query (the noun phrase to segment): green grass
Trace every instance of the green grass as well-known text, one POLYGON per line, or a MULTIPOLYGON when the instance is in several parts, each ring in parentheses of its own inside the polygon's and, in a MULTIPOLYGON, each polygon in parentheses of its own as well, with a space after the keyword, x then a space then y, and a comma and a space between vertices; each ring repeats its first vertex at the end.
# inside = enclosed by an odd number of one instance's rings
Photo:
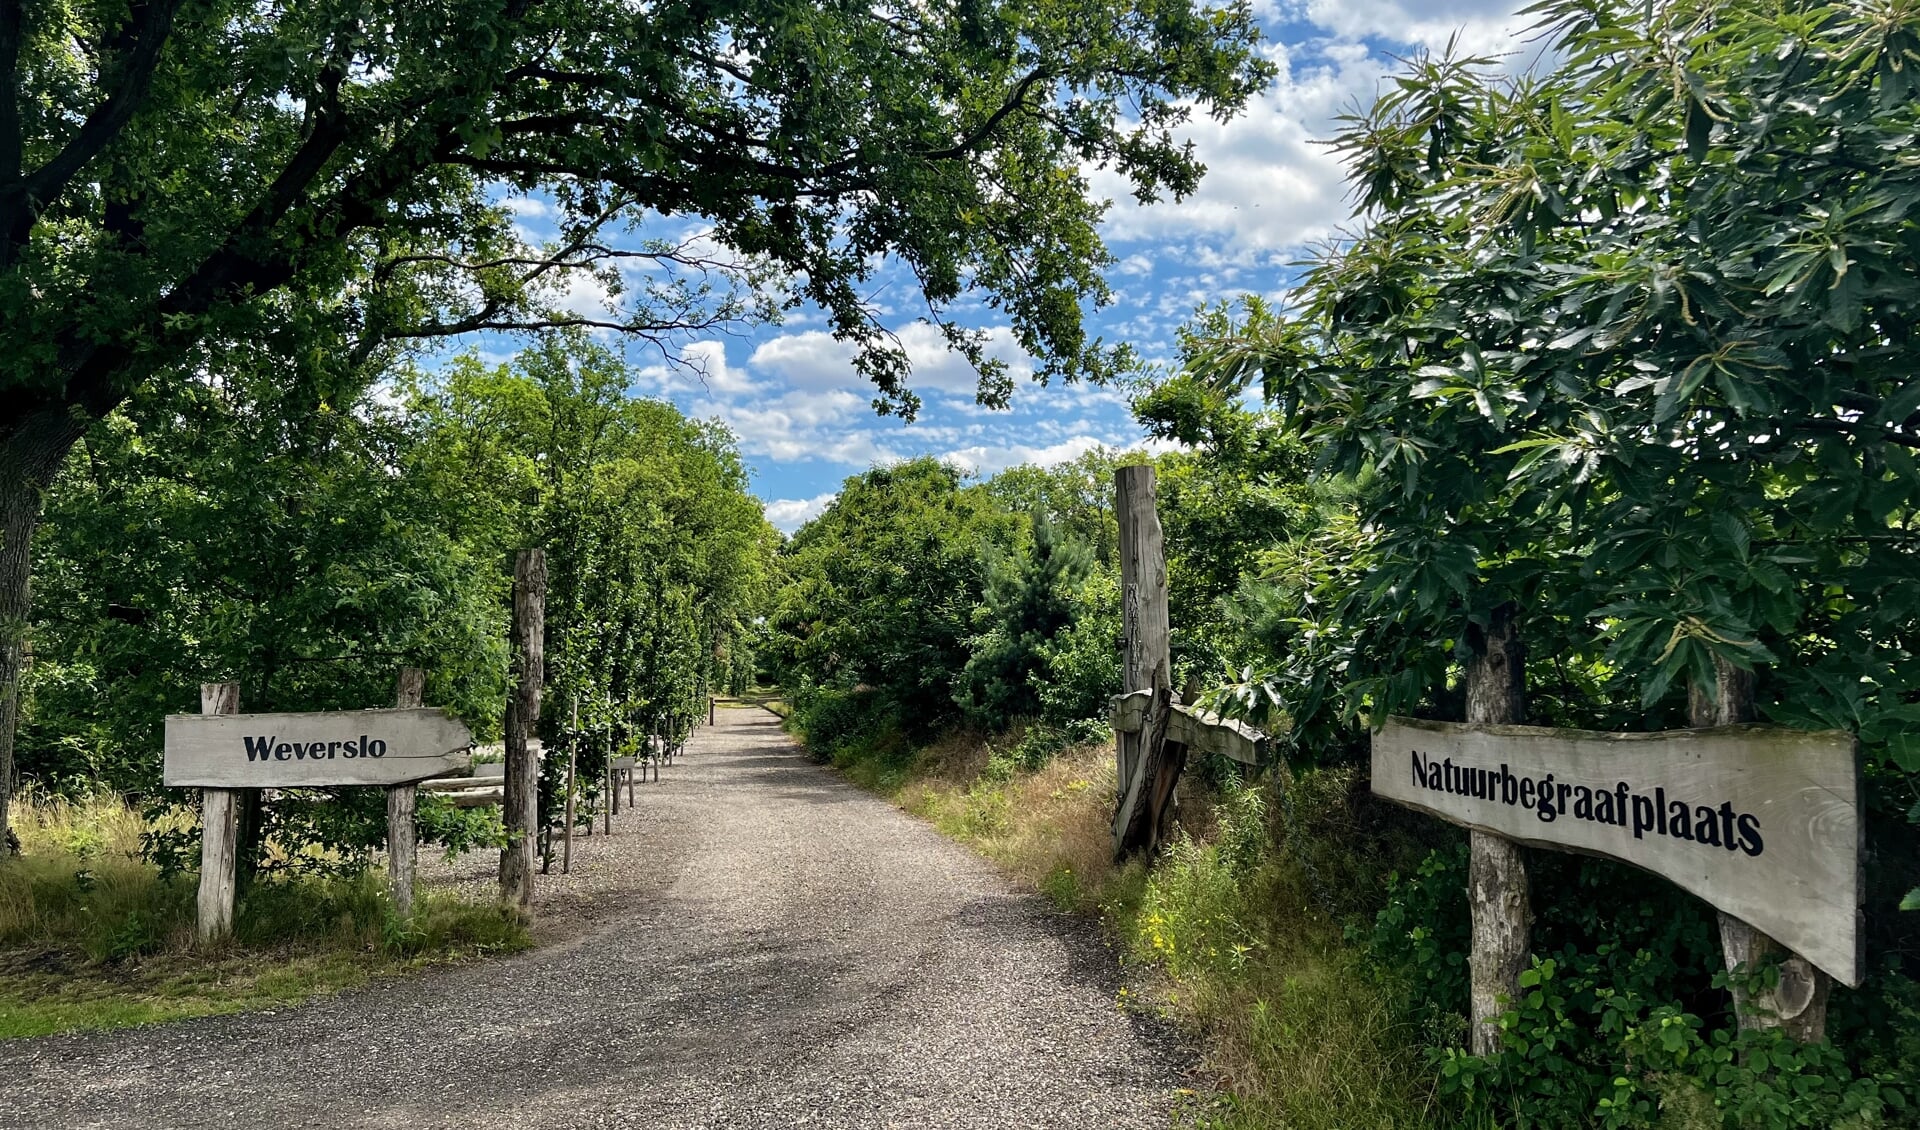
POLYGON ((0 1038, 105 1028, 292 1004, 423 966, 524 949, 531 942, 522 921, 502 906, 463 900, 445 892, 423 891, 411 921, 395 915, 382 880, 371 873, 343 879, 303 878, 259 881, 237 902, 233 937, 211 948, 194 944, 195 875, 167 878, 137 855, 142 818, 113 796, 75 802, 28 795, 16 809, 24 856, 0 862, 0 1038))

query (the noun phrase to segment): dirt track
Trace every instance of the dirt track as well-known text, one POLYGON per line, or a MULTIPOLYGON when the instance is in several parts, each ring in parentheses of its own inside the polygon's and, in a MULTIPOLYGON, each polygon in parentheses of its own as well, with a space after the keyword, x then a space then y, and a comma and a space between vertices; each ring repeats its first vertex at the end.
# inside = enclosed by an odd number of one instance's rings
POLYGON ((1114 963, 1088 927, 1019 892, 977 857, 806 759, 762 709, 727 709, 615 824, 615 835, 577 841, 575 877, 549 886, 552 910, 570 937, 519 957, 389 982, 296 1009, 184 1022, 117 1033, 0 1042, 0 1127, 409 1127, 858 1128, 1167 1127, 1183 1064, 1164 1033, 1118 1010, 1114 963))

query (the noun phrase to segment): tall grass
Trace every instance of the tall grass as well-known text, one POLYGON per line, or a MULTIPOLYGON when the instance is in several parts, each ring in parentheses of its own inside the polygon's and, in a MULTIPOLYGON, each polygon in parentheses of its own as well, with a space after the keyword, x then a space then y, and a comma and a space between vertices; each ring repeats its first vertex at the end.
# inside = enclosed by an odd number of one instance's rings
MULTIPOLYGON (((196 876, 166 876, 139 856, 140 836, 151 826, 116 795, 69 799, 28 792, 14 808, 23 856, 0 862, 0 1037, 135 1023, 292 1001, 364 982, 373 975, 430 962, 522 948, 529 943, 523 924, 506 909, 429 890, 422 893, 411 920, 398 918, 381 878, 371 873, 340 879, 294 878, 257 881, 237 902, 233 936, 217 947, 197 947, 194 938, 196 876)), ((191 821, 190 811, 160 817, 165 822, 191 821)))

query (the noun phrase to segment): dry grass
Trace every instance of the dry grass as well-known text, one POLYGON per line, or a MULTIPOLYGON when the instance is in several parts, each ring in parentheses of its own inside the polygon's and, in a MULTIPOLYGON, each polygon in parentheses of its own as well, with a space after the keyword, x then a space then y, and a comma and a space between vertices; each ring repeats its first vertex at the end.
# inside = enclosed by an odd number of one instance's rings
POLYGON ((970 738, 950 738, 929 749, 919 764, 921 771, 894 796, 897 803, 990 857, 1014 875, 1068 907, 1089 908, 1114 871, 1107 808, 1116 784, 1111 745, 1072 746, 1035 772, 1003 775, 988 772, 990 758, 987 743, 970 738))

